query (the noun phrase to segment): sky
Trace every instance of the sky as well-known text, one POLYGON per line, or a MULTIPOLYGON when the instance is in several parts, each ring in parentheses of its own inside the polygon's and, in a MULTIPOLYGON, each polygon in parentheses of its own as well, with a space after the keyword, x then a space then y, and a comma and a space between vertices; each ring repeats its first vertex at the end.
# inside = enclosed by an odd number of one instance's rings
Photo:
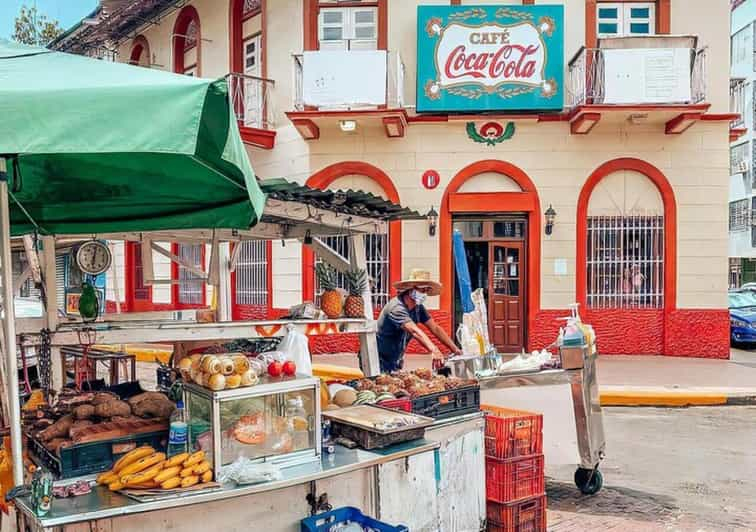
POLYGON ((14 29, 14 21, 20 10, 21 6, 25 5, 29 7, 36 5, 38 12, 45 15, 50 19, 57 19, 63 30, 67 29, 90 13, 97 5, 97 0, 0 0, 0 38, 11 39, 14 29))

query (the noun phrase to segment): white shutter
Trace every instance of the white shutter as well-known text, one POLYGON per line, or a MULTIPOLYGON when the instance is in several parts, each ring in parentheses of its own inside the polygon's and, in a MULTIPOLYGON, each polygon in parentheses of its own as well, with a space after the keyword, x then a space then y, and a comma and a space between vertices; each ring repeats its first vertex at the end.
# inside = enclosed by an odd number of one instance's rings
POLYGON ((377 50, 377 9, 373 7, 368 8, 351 8, 348 13, 349 29, 348 34, 350 41, 349 50, 377 50))
POLYGON ((624 35, 653 35, 655 32, 655 4, 647 2, 645 3, 628 3, 624 4, 623 17, 623 31, 624 35))
POLYGON ((343 8, 324 8, 320 10, 318 17, 318 29, 320 48, 322 50, 344 50, 348 49, 348 37, 347 33, 348 27, 347 9, 343 8))
POLYGON ((620 35, 623 29, 623 4, 619 3, 597 3, 596 7, 597 13, 597 33, 599 37, 610 37, 620 35))

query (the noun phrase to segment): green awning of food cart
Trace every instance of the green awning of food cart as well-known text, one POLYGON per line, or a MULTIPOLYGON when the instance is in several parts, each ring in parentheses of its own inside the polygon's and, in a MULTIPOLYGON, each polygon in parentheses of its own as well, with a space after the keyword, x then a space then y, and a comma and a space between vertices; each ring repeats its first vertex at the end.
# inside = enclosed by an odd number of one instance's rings
POLYGON ((72 234, 205 228, 248 228, 259 220, 266 198, 259 188, 238 131, 225 80, 207 80, 0 41, 0 157, 6 157, 9 183, 12 233, 72 234))

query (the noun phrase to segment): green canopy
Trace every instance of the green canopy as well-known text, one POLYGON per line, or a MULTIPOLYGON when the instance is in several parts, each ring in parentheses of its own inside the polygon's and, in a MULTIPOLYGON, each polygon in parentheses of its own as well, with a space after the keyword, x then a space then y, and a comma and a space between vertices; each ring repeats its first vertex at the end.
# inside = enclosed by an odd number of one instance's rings
POLYGON ((207 228, 249 228, 261 217, 266 196, 259 189, 238 130, 225 80, 202 79, 0 41, 0 157, 6 157, 10 196, 11 229, 13 236, 37 231, 43 234, 79 234, 207 228))

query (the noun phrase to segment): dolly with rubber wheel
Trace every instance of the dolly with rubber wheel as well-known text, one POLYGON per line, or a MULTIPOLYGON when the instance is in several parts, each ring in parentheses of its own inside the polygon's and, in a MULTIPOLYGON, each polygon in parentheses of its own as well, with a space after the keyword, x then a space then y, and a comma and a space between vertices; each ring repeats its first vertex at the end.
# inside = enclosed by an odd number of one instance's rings
POLYGON ((603 486, 603 477, 597 466, 595 469, 590 469, 578 468, 575 472, 574 477, 574 481, 579 490, 586 495, 592 495, 600 491, 603 486))

